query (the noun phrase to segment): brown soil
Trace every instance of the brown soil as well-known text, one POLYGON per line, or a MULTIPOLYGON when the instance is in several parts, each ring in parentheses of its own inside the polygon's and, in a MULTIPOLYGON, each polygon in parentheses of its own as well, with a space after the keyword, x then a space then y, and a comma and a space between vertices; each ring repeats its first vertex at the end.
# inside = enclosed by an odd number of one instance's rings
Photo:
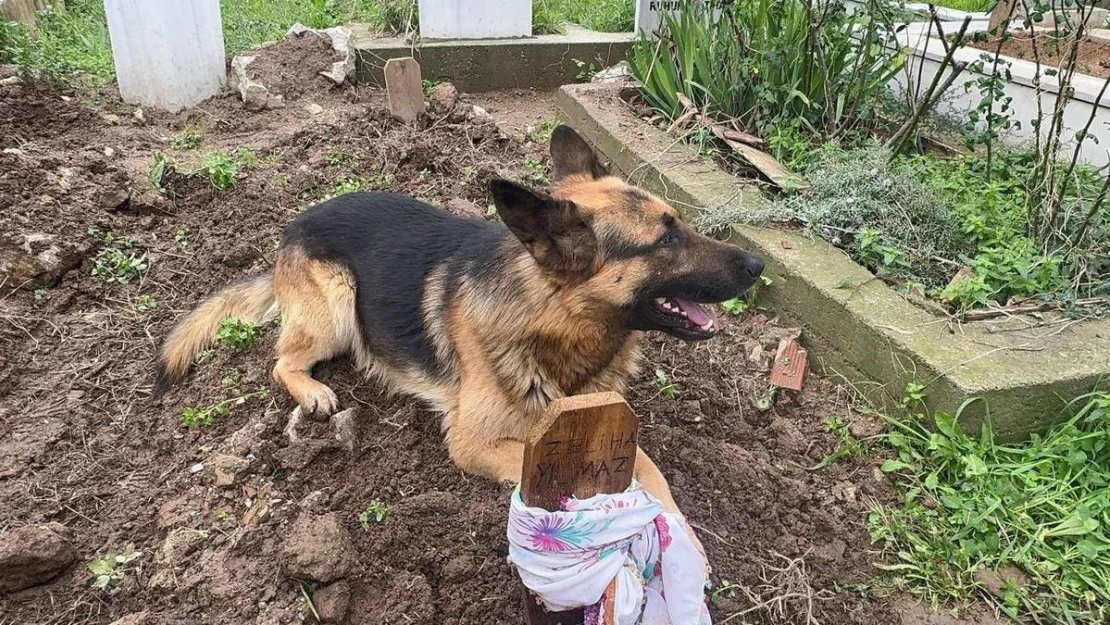
MULTIPOLYGON (((1057 68, 1070 54, 1071 48, 1074 44, 1074 37, 1057 37, 1050 33, 1039 34, 1034 37, 1025 32, 1021 34, 1011 34, 1009 39, 1003 42, 1001 52, 1005 55, 1032 62, 1038 59, 1043 66, 1057 68)), ((1103 78, 1110 77, 1110 44, 1085 40, 1079 44, 1076 69, 1081 73, 1103 78)), ((998 38, 994 37, 983 41, 968 41, 968 46, 992 52, 998 51, 998 38)))
MULTIPOLYGON (((306 446, 291 445, 282 431, 292 402, 279 390, 235 404, 209 428, 186 430, 181 413, 269 388, 275 330, 268 326, 250 351, 214 350, 189 382, 161 401, 151 402, 152 364, 158 343, 178 316, 224 284, 270 264, 283 227, 299 209, 332 191, 339 180, 360 177, 437 203, 459 198, 487 207, 486 182, 493 176, 525 177, 525 157, 546 159, 544 147, 489 123, 453 123, 428 116, 411 129, 389 119, 382 94, 365 88, 311 92, 325 112, 313 116, 298 102, 276 111, 248 112, 230 95, 178 116, 148 114, 142 122, 116 101, 116 116, 30 87, 0 87, 0 141, 22 153, 0 156, 0 232, 49 232, 84 250, 84 259, 52 288, 34 293, 4 285, 0 297, 0 502, 0 530, 54 521, 67 527, 84 563, 133 543, 143 554, 140 566, 109 592, 94 590, 87 567, 78 564, 47 585, 0 598, 0 622, 25 624, 106 623, 145 611, 129 623, 283 624, 314 620, 302 595, 314 586, 288 578, 282 562, 296 519, 330 514, 352 538, 349 549, 330 541, 320 552, 342 550, 348 577, 316 596, 315 606, 330 614, 350 596, 345 623, 467 624, 520 622, 516 578, 506 562, 505 524, 509 487, 464 475, 447 458, 437 417, 412 400, 388 397, 342 360, 322 366, 319 375, 359 412, 357 445, 351 454, 312 438, 306 446), (201 152, 250 146, 260 158, 229 190, 217 191, 203 178, 169 175, 164 193, 151 188, 146 171, 159 151, 182 163, 199 163, 201 152), (95 244, 86 233, 90 226, 139 239, 151 265, 143 279, 111 286, 90 275, 95 244), (375 498, 393 509, 388 523, 360 527, 359 514, 375 498), (205 144, 197 151, 175 150, 169 138, 185 126, 199 129, 205 144)), ((803 393, 785 395, 767 412, 754 406, 766 389, 770 355, 785 329, 757 315, 728 319, 721 337, 698 346, 652 337, 648 365, 628 398, 642 420, 644 447, 659 464, 709 552, 718 591, 712 609, 719 622, 775 596, 786 582, 813 587, 815 617, 823 624, 899 623, 895 601, 853 587, 875 575, 864 523, 868 497, 883 497, 884 481, 871 461, 856 459, 809 471, 838 445, 824 429, 829 417, 842 417, 862 437, 876 432, 876 423, 853 412, 845 394, 813 375, 803 393), (659 392, 663 376, 679 391, 676 398, 659 392), (789 580, 770 574, 790 559, 789 580)), ((790 599, 784 620, 761 607, 744 616, 745 622, 805 622, 806 601, 790 599)), ((510 95, 493 98, 499 107, 514 108, 510 95)), ((552 115, 540 109, 533 123, 552 115)))

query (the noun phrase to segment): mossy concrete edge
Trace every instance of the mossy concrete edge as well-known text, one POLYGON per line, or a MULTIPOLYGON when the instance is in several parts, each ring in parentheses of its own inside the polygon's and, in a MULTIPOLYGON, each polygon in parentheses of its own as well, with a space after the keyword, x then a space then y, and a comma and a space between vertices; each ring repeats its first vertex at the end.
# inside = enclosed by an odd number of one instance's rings
MULTIPOLYGON (((960 420, 970 430, 977 429, 988 412, 1000 440, 1016 440, 1043 429, 1060 418, 1065 401, 1096 389, 1106 389, 1110 380, 1110 320, 1094 320, 1045 328, 1015 330, 1014 320, 958 325, 908 301, 832 245, 796 232, 737 225, 730 240, 763 256, 774 284, 760 293, 761 302, 805 329, 804 341, 823 373, 840 376, 880 406, 898 405, 908 382, 925 383, 929 407, 954 412, 964 406, 960 420)), ((610 161, 612 167, 689 215, 738 202, 753 203, 769 201, 758 188, 728 173, 662 131, 638 119, 617 96, 617 87, 606 85, 564 85, 556 98, 562 115, 610 161)))

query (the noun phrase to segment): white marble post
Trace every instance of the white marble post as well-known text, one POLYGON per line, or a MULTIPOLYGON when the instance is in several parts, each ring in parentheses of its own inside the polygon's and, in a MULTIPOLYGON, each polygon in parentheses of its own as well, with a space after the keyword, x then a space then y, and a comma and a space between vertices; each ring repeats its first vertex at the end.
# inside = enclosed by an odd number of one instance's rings
POLYGON ((532 21, 532 0, 419 0, 419 14, 420 36, 425 39, 472 39, 531 37, 532 21))
POLYGON ((122 98, 129 103, 175 112, 194 105, 219 93, 226 83, 225 53, 219 0, 104 0, 118 83, 122 98))

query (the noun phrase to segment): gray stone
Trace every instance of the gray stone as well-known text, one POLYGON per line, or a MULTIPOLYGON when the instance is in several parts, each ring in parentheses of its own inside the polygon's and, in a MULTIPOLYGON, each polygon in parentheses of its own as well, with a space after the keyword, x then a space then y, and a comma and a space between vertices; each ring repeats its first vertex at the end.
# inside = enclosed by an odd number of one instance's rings
POLYGON ((288 577, 329 583, 344 577, 351 571, 355 561, 352 541, 349 533, 336 514, 332 513, 316 516, 309 513, 302 513, 295 522, 282 547, 280 557, 284 574, 288 577))
POLYGON ((205 467, 215 486, 223 488, 233 486, 242 480, 251 467, 251 461, 227 454, 216 454, 205 461, 205 467))
POLYGON ((0 535, 0 593, 12 592, 44 584, 55 578, 71 565, 77 559, 77 553, 67 536, 68 532, 61 524, 54 523, 46 526, 27 526, 10 530, 0 535))
POLYGON ((15 240, 0 238, 0 284, 31 290, 52 285, 66 273, 79 265, 88 253, 89 248, 86 242, 79 245, 58 243, 54 235, 42 233, 26 233, 21 235, 15 235, 15 240))
POLYGON ((271 94, 268 88, 262 83, 251 78, 248 71, 250 65, 257 57, 252 55, 238 55, 233 58, 231 65, 233 86, 238 90, 246 108, 254 110, 262 110, 280 108, 285 107, 284 96, 271 94))
POLYGON ((458 91, 451 82, 444 82, 436 85, 432 90, 429 97, 430 108, 434 114, 441 117, 449 115, 453 112, 458 102, 459 96, 458 91))

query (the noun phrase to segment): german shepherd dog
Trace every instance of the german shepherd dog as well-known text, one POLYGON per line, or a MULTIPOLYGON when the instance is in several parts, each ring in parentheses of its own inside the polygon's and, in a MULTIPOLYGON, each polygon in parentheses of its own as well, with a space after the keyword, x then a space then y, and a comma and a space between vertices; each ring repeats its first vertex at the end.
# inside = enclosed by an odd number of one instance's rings
MULTIPOLYGON (((503 224, 460 216, 395 193, 351 193, 307 209, 286 228, 273 271, 225 288, 188 315, 172 332, 163 346, 158 365, 156 396, 184 378, 198 353, 211 344, 222 319, 233 317, 258 323, 280 312, 282 322, 273 376, 309 415, 331 415, 340 407, 335 391, 311 376, 315 364, 346 353, 395 391, 418 396, 442 413, 449 456, 463 471, 497 480, 520 482, 525 438, 553 398, 608 390, 622 393, 637 371, 643 331, 660 331, 687 341, 710 339, 718 330, 718 320, 706 305, 741 295, 762 274, 762 260, 734 246, 697 234, 666 202, 607 173, 588 144, 568 126, 558 126, 550 139, 554 183, 549 195, 500 178, 490 182, 490 190, 503 224)), ((673 512, 677 510, 664 477, 641 449, 637 452, 634 477, 673 512)))

